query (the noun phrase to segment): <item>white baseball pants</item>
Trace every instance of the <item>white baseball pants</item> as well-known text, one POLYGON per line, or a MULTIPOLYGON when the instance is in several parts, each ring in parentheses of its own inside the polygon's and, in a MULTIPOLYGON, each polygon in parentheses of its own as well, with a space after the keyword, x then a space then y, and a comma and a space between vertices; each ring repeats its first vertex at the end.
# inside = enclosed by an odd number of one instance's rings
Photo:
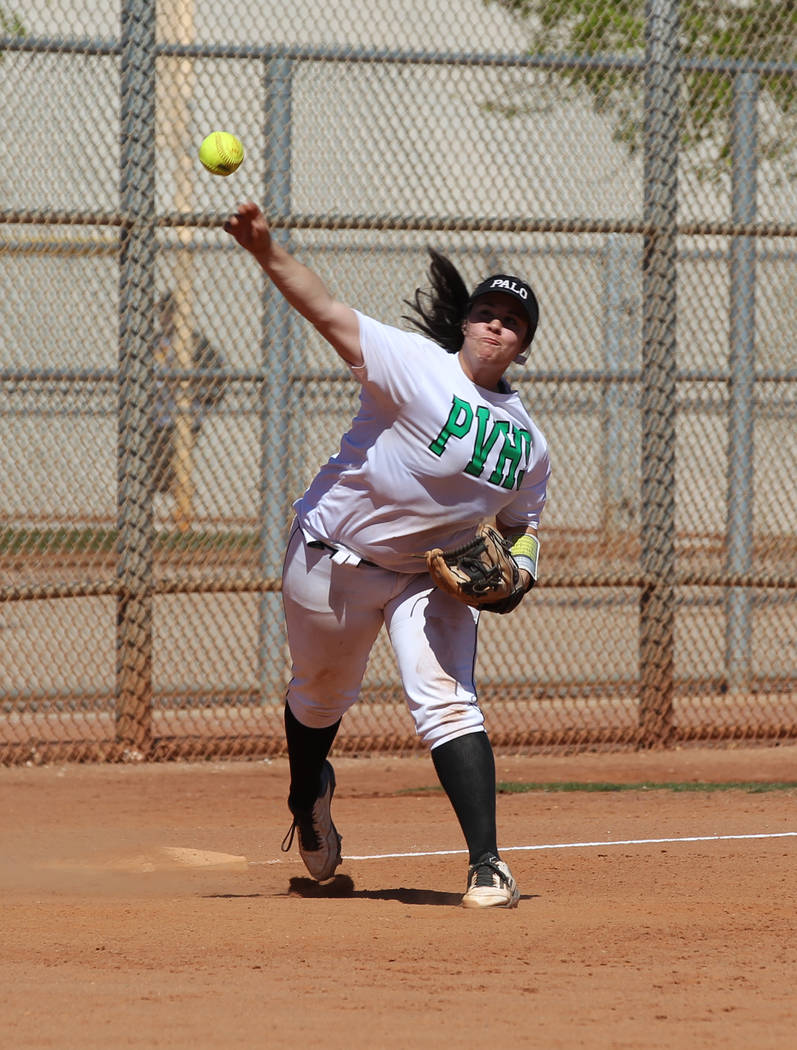
POLYGON ((293 674, 286 697, 294 716, 305 726, 321 728, 334 724, 357 700, 371 650, 383 623, 386 627, 417 733, 430 749, 483 727, 484 719, 477 701, 474 681, 478 612, 436 588, 427 573, 408 575, 371 566, 334 563, 329 550, 309 547, 296 523, 289 538, 283 573, 283 600, 293 674))

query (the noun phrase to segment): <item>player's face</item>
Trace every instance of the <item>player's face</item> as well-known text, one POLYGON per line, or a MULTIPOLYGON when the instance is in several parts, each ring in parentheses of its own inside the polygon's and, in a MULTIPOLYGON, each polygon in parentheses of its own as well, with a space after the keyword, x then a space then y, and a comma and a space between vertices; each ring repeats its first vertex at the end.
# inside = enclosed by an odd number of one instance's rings
POLYGON ((461 354, 466 369, 474 380, 479 382, 479 376, 491 377, 495 375, 496 382, 522 349, 528 329, 528 320, 522 307, 514 297, 501 292, 491 292, 478 298, 471 307, 464 329, 465 337, 461 354))

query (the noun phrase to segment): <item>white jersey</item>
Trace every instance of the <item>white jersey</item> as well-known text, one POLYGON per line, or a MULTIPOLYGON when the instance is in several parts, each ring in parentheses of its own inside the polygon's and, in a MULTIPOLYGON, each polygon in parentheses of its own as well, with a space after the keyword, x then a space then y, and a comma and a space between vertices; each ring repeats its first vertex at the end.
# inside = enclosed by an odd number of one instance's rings
POLYGON ((425 336, 386 325, 358 313, 363 364, 351 370, 362 385, 359 410, 336 455, 329 460, 294 507, 305 536, 319 540, 392 571, 412 573, 425 572, 424 552, 431 547, 446 548, 466 541, 480 522, 500 515, 501 523, 520 532, 539 524, 550 470, 547 443, 526 412, 516 392, 499 393, 479 387, 464 374, 458 354, 450 354, 425 336))

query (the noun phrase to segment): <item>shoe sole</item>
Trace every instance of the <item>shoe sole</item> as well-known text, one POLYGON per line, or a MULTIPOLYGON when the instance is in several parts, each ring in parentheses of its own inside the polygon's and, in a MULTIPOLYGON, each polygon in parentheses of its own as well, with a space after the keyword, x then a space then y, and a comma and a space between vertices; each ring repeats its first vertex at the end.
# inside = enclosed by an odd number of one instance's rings
POLYGON ((498 907, 509 908, 515 908, 518 904, 519 895, 515 894, 508 897, 505 893, 498 891, 490 892, 488 889, 486 893, 481 893, 477 896, 475 893, 466 894, 462 899, 461 904, 463 908, 474 910, 498 907))

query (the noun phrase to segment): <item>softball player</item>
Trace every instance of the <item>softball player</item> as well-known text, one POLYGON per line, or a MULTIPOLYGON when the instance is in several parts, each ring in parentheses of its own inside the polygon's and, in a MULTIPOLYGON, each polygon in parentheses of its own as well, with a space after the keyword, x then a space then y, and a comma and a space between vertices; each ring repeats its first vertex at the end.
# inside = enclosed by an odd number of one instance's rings
POLYGON ((341 861, 341 839, 330 815, 336 777, 327 757, 344 713, 357 699, 368 656, 383 624, 388 633, 417 733, 430 750, 435 770, 460 823, 470 856, 464 907, 516 906, 518 885, 497 850, 495 760, 477 701, 474 677, 479 612, 434 586, 426 570, 424 551, 463 543, 483 519, 492 519, 512 541, 526 590, 536 579, 536 537, 550 470, 546 441, 503 376, 512 361, 524 360, 537 325, 538 309, 532 288, 518 277, 494 274, 470 294, 456 268, 444 256, 431 252, 430 292, 417 291, 409 305, 414 333, 381 324, 335 299, 320 278, 272 239, 266 219, 256 204, 246 203, 225 223, 225 230, 250 252, 283 296, 330 343, 361 385, 360 408, 340 446, 295 504, 296 516, 287 545, 282 594, 293 670, 284 713, 290 772, 289 807, 294 819, 282 847, 289 850, 298 829, 300 854, 310 874, 320 882, 331 878, 341 861))

